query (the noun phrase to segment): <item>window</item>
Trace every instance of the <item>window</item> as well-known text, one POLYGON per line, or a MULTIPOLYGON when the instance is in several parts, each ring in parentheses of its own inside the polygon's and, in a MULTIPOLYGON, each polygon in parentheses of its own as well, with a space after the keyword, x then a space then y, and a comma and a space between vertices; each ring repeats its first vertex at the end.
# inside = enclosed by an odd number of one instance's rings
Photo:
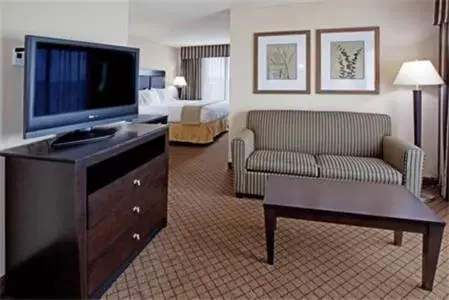
POLYGON ((213 57, 211 58, 202 58, 201 63, 201 95, 203 100, 229 100, 229 57, 213 57))

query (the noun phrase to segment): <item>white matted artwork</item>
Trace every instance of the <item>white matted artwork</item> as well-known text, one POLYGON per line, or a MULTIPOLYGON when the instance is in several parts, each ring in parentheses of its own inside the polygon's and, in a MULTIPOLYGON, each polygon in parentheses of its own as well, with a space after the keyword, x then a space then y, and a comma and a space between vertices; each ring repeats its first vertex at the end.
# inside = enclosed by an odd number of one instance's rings
POLYGON ((363 94, 374 94, 379 93, 379 27, 363 27, 359 28, 322 29, 317 30, 316 39, 316 93, 363 94))
POLYGON ((254 34, 254 60, 253 93, 310 93, 310 31, 285 31, 281 32, 267 32, 254 34))

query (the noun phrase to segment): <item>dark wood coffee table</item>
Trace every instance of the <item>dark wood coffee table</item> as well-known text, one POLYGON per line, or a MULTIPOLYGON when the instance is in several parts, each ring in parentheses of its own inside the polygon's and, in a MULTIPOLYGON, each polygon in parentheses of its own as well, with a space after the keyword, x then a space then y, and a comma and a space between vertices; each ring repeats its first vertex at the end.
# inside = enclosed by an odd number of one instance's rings
POLYGON ((355 182, 336 181, 316 178, 294 178, 273 176, 268 179, 265 197, 263 204, 264 208, 268 264, 274 264, 274 243, 277 217, 300 219, 383 229, 394 230, 394 245, 402 245, 402 231, 423 233, 422 280, 422 289, 432 290, 445 223, 429 208, 402 186, 355 182))

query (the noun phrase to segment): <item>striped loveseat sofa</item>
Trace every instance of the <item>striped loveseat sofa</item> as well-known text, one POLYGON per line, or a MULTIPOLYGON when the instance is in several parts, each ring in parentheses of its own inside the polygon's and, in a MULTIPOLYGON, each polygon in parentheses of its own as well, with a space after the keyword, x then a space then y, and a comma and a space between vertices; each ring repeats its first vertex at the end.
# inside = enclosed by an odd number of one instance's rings
POLYGON ((388 115, 367 113, 287 110, 259 110, 247 112, 246 128, 232 139, 231 147, 236 196, 263 196, 268 175, 330 178, 340 180, 369 181, 379 183, 403 185, 415 195, 420 195, 424 154, 421 149, 407 142, 391 136, 391 120, 388 115))

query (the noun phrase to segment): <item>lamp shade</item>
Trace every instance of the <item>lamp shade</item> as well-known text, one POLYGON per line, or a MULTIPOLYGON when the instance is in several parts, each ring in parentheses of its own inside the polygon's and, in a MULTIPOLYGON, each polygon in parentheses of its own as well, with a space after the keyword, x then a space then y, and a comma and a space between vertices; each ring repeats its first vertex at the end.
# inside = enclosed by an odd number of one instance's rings
POLYGON ((394 82, 395 85, 409 85, 416 86, 435 85, 439 85, 444 84, 444 82, 433 65, 429 60, 416 60, 414 61, 404 62, 401 67, 394 82))
POLYGON ((185 76, 176 76, 173 82, 173 85, 177 87, 180 87, 187 86, 187 83, 184 77, 185 76))

